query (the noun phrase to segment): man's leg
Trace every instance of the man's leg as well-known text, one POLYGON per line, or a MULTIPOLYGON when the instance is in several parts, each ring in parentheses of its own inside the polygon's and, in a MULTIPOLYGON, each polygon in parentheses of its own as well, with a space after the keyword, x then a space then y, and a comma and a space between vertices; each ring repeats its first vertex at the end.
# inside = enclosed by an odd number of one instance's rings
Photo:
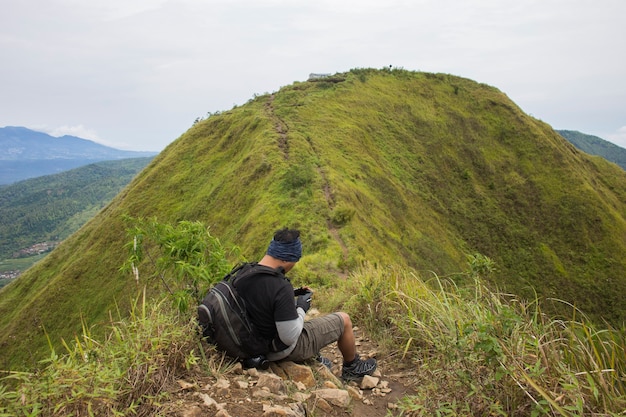
POLYGON ((324 346, 336 341, 339 349, 343 357, 342 376, 343 380, 357 380, 361 378, 365 375, 371 375, 375 370, 377 366, 376 360, 372 358, 363 361, 356 352, 356 344, 351 320, 348 314, 342 312, 338 312, 325 316, 316 318, 309 321, 305 321, 303 330, 298 341, 295 350, 285 359, 296 361, 300 361, 316 357, 324 346))
POLYGON ((316 357, 324 346, 328 345, 341 339, 345 326, 343 316, 339 313, 335 313, 305 321, 304 327, 294 350, 285 359, 296 361, 302 361, 316 357))
POLYGON ((376 370, 377 366, 376 359, 370 358, 366 360, 362 360, 356 352, 356 344, 351 320, 348 314, 341 312, 336 314, 341 315, 344 325, 343 331, 338 341, 338 347, 341 352, 343 357, 342 378, 347 381, 352 380, 358 380, 362 378, 366 375, 371 375, 376 370))
POLYGON ((355 359, 356 355, 356 347, 355 340, 352 323, 349 315, 343 312, 340 312, 335 314, 337 314, 341 316, 343 320, 343 331, 340 337, 337 342, 338 347, 343 357, 344 362, 349 362, 355 359))

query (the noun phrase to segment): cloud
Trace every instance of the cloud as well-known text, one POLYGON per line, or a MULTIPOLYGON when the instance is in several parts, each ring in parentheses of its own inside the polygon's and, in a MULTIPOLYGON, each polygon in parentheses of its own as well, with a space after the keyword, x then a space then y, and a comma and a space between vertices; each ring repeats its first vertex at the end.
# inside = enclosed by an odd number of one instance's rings
POLYGON ((81 124, 77 125, 67 125, 52 127, 44 125, 33 126, 27 127, 33 130, 44 132, 54 137, 59 137, 67 135, 89 140, 100 144, 106 146, 118 149, 129 149, 129 144, 117 143, 101 139, 96 131, 81 124))
POLYGON ((606 139, 614 143, 623 148, 626 148, 626 126, 622 126, 614 132, 606 135, 606 139))
MULTIPOLYGON (((0 125, 65 126, 66 132, 93 139, 105 137, 112 141, 131 143, 134 149, 159 150, 184 132, 199 115, 244 103, 255 94, 269 92, 306 78, 310 72, 342 72, 354 68, 394 66, 411 70, 450 73, 498 87, 528 112, 554 126, 598 135, 624 123, 626 55, 620 52, 626 48, 625 1, 505 0, 320 0, 313 2, 282 0, 48 0, 33 7, 30 2, 9 1, 0 16, 0 47, 4 65, 0 65, 0 125)), ((622 137, 618 130, 611 137, 622 137)))
POLYGON ((92 129, 89 129, 82 125, 69 126, 65 125, 47 129, 45 131, 52 136, 56 137, 60 137, 66 135, 74 136, 95 141, 101 141, 96 131, 92 129))

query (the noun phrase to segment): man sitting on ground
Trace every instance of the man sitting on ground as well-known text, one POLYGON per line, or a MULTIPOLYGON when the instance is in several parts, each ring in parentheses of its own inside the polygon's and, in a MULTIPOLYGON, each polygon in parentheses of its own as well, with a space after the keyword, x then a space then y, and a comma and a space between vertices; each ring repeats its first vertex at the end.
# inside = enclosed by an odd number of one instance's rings
POLYGON ((301 258, 302 250, 299 230, 283 229, 276 232, 264 256, 257 264, 282 271, 282 278, 261 272, 244 277, 237 282, 237 290, 246 303, 251 320, 261 335, 272 342, 271 352, 266 355, 269 361, 288 360, 300 362, 314 357, 329 366, 329 361, 319 356, 320 350, 325 346, 336 341, 343 358, 342 376, 343 380, 357 380, 366 375, 370 375, 375 371, 377 364, 374 358, 362 360, 357 353, 351 318, 347 313, 339 312, 305 321, 305 315, 310 306, 312 292, 306 287, 295 290, 289 280, 283 275, 290 271, 301 258))

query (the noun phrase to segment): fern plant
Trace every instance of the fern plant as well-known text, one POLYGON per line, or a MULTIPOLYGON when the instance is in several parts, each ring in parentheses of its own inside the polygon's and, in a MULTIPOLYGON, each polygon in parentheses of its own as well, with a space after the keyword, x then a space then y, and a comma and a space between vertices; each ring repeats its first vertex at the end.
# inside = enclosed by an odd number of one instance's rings
MULTIPOLYGON (((126 217, 129 226, 127 230, 129 241, 126 245, 129 255, 122 269, 131 272, 139 286, 140 280, 140 268, 145 265, 149 273, 147 280, 158 279, 166 292, 172 299, 179 311, 186 312, 190 305, 199 304, 209 286, 224 276, 230 269, 230 265, 226 257, 227 251, 218 239, 210 234, 209 229, 201 222, 182 221, 174 225, 160 222, 155 218, 149 219, 126 217)), ((230 253, 238 253, 238 247, 232 247, 230 253)))

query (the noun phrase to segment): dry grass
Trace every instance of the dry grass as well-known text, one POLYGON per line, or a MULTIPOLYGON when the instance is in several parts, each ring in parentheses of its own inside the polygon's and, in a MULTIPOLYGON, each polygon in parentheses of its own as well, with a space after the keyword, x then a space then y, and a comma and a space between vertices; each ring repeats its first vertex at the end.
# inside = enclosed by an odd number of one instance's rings
MULTIPOLYGON (((406 268, 367 266, 354 273, 348 283, 352 297, 344 304, 369 331, 387 341, 387 348, 395 351, 400 359, 415 362, 417 371, 416 388, 419 395, 404 400, 402 406, 406 414, 414 416, 447 415, 501 415, 512 416, 543 415, 575 416, 588 415, 621 415, 626 405, 626 385, 624 380, 626 339, 623 331, 609 327, 600 330, 587 320, 569 321, 551 319, 540 311, 537 302, 528 303, 512 295, 494 292, 486 287, 477 273, 476 257, 471 259, 474 263, 465 277, 473 280, 472 285, 456 286, 452 280, 436 277, 426 280, 406 268)), ((478 264, 490 260, 479 257, 478 264)))

